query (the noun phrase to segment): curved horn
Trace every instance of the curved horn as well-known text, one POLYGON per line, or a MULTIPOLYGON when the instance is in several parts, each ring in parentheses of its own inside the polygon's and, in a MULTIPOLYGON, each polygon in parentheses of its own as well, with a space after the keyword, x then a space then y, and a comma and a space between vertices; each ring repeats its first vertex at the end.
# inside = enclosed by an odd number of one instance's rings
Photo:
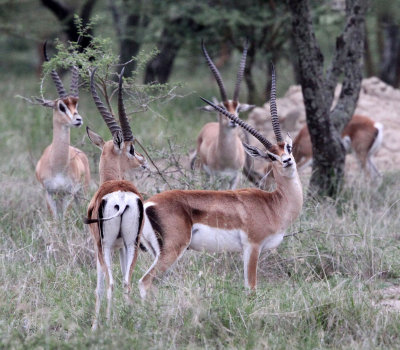
POLYGON ((233 101, 237 102, 238 100, 240 89, 240 85, 243 78, 246 61, 248 46, 248 40, 246 40, 243 51, 242 56, 239 67, 239 70, 238 70, 236 83, 233 97, 233 101))
MULTIPOLYGON (((51 72, 51 76, 56 86, 56 88, 60 98, 62 98, 62 99, 67 97, 67 94, 65 90, 62 82, 56 71, 53 69, 51 72)), ((48 56, 47 55, 47 41, 45 41, 43 46, 43 50, 45 61, 48 62, 49 60, 48 56)))
POLYGON ((127 118, 124 106, 122 94, 122 79, 124 72, 125 67, 123 67, 120 74, 119 78, 118 99, 118 109, 119 119, 123 135, 124 141, 134 141, 134 137, 131 130, 128 119, 127 118))
POLYGON ((112 115, 104 105, 98 95, 95 87, 94 78, 95 72, 97 68, 95 68, 92 72, 90 76, 90 87, 93 99, 99 111, 107 125, 113 137, 115 133, 121 132, 121 128, 120 127, 115 120, 115 119, 112 115))
POLYGON ((203 39, 201 44, 204 56, 205 56, 207 63, 213 74, 218 84, 220 90, 222 101, 222 102, 226 102, 228 100, 225 88, 220 74, 217 68, 211 59, 205 47, 203 39))
POLYGON ((74 65, 71 70, 72 71, 71 84, 70 88, 71 96, 77 98, 79 97, 78 84, 79 86, 79 72, 78 68, 74 65))
POLYGON ((271 89, 270 98, 270 107, 271 119, 274 133, 275 133, 276 138, 277 142, 283 142, 283 138, 282 135, 278 116, 277 112, 276 99, 276 84, 275 69, 273 63, 272 65, 271 89))
POLYGON ((234 115, 230 113, 223 108, 214 104, 211 102, 201 97, 200 97, 202 100, 211 106, 217 111, 223 114, 230 119, 236 123, 248 132, 259 140, 266 148, 266 149, 270 149, 273 145, 259 132, 250 125, 234 115))

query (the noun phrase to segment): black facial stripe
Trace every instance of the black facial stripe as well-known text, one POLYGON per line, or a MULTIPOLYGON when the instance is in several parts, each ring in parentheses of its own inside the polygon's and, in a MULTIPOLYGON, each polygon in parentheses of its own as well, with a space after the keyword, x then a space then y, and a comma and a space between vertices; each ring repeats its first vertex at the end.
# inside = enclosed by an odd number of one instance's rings
POLYGON ((59 104, 59 108, 61 112, 66 113, 66 108, 63 103, 60 102, 59 104))

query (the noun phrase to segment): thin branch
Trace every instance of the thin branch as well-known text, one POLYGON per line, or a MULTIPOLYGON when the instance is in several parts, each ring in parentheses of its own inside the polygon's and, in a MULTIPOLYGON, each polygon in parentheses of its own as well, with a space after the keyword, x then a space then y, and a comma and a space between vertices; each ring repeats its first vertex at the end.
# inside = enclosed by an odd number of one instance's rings
POLYGON ((170 190, 172 189, 172 188, 169 183, 163 175, 162 173, 156 165, 148 153, 144 146, 140 143, 138 139, 135 139, 135 142, 139 145, 146 155, 150 161, 153 166, 154 166, 157 171, 157 172, 163 180, 166 183, 170 190))

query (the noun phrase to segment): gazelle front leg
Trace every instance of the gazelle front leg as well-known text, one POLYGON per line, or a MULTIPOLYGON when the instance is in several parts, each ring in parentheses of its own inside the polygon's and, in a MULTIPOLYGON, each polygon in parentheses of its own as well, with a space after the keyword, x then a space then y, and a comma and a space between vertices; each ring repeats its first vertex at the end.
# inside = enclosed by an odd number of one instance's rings
POLYGON ((255 291, 257 282, 257 269, 258 261, 260 253, 260 246, 248 244, 244 246, 243 254, 244 268, 244 273, 245 287, 255 291))
POLYGON ((231 190, 235 190, 239 182, 240 178, 240 173, 238 172, 234 175, 233 179, 230 182, 230 188, 231 190))

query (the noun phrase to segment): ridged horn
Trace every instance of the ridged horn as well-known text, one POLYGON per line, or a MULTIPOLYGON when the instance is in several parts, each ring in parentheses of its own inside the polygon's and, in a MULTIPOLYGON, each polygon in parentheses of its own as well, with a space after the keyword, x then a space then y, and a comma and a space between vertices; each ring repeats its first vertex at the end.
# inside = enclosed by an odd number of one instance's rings
POLYGON ((248 45, 248 40, 246 40, 243 51, 242 56, 240 63, 239 68, 237 75, 236 83, 233 97, 233 101, 238 102, 238 100, 240 89, 241 82, 243 78, 247 55, 248 45))
POLYGON ((115 120, 115 119, 109 111, 104 105, 98 95, 95 87, 94 78, 96 68, 91 72, 90 79, 90 87, 92 96, 97 108, 102 116, 108 127, 113 137, 115 133, 117 133, 121 132, 121 128, 120 127, 115 120))
POLYGON ((79 72, 78 68, 74 65, 71 70, 72 74, 71 80, 70 91, 71 96, 77 98, 79 97, 79 92, 78 88, 79 84, 79 72))
POLYGON ((266 149, 270 149, 273 145, 259 132, 250 125, 245 122, 236 116, 230 113, 222 107, 218 106, 207 100, 202 97, 200 97, 202 100, 211 106, 217 111, 221 113, 237 124, 241 127, 259 140, 266 148, 266 149))
POLYGON ((118 99, 118 110, 120 125, 122 130, 124 141, 134 141, 134 137, 131 130, 124 106, 122 92, 123 88, 122 87, 122 79, 124 72, 125 67, 123 67, 120 74, 119 78, 118 99))
POLYGON ((276 99, 276 82, 275 69, 273 63, 272 65, 272 71, 271 84, 270 103, 270 107, 271 119, 274 133, 276 137, 277 142, 283 142, 283 138, 282 135, 278 116, 277 112, 276 99))
POLYGON ((211 59, 205 47, 204 41, 203 39, 201 43, 202 47, 202 50, 205 57, 208 65, 212 72, 218 84, 220 90, 222 101, 223 102, 224 102, 228 101, 226 91, 220 74, 217 68, 211 59))
MULTIPOLYGON (((67 94, 65 90, 62 82, 59 76, 55 70, 53 69, 51 72, 51 76, 56 86, 57 91, 60 98, 62 98, 62 99, 67 97, 67 94)), ((43 46, 43 50, 45 61, 48 62, 49 60, 48 56, 47 55, 47 41, 45 41, 43 46)))

